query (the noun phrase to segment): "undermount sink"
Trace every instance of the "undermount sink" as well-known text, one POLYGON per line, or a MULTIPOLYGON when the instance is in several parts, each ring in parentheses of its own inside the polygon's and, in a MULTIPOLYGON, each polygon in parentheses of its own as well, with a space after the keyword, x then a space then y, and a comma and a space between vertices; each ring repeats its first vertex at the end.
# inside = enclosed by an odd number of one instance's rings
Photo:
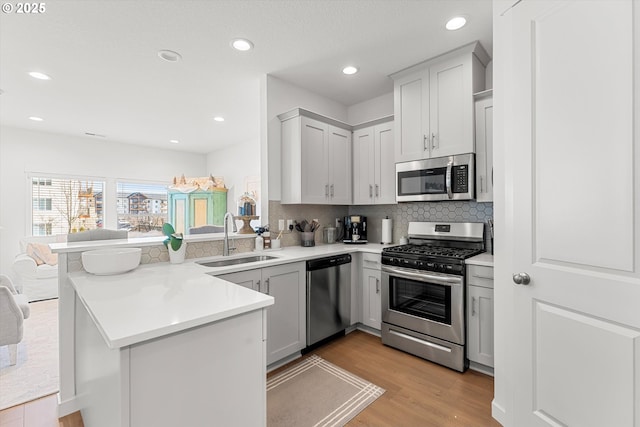
POLYGON ((225 259, 213 261, 198 261, 197 263, 204 266, 209 267, 220 267, 255 262, 264 261, 273 259, 277 259, 278 257, 266 255, 253 255, 255 256, 250 256, 234 258, 225 259))

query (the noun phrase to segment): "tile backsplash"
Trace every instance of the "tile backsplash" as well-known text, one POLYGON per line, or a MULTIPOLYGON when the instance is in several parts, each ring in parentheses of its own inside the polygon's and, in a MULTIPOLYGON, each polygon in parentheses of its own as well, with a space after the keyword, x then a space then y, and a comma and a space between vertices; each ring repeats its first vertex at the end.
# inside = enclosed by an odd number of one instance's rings
MULTIPOLYGON (((367 217, 368 231, 368 241, 373 242, 380 242, 381 238, 382 219, 388 216, 393 222, 393 242, 398 243, 400 238, 407 235, 408 225, 411 221, 481 222, 486 224, 487 220, 493 217, 493 203, 480 203, 473 201, 410 202, 393 205, 369 205, 347 206, 311 205, 283 205, 278 201, 269 201, 269 219, 272 231, 277 229, 278 219, 292 218, 297 220, 318 218, 322 226, 334 224, 336 217, 342 217, 346 215, 363 215, 367 217)), ((295 232, 288 234, 283 234, 283 246, 299 245, 299 233, 295 232)), ((322 244, 322 228, 316 232, 316 244, 322 244)), ((490 240, 486 229, 487 238, 486 249, 490 251, 490 240)))

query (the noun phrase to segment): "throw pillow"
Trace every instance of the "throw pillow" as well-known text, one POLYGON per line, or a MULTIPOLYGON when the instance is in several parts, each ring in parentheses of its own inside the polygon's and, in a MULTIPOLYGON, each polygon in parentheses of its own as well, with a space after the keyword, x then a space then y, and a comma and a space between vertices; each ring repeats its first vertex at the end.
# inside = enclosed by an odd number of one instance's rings
POLYGON ((38 256, 37 251, 33 243, 28 243, 26 249, 26 254, 30 257, 36 262, 37 266, 39 266, 45 263, 42 259, 38 256))
POLYGON ((31 243, 28 245, 32 247, 32 254, 29 253, 29 249, 27 252, 28 255, 35 259, 38 265, 45 263, 49 265, 57 265, 58 261, 58 255, 52 253, 48 245, 39 243, 31 243))

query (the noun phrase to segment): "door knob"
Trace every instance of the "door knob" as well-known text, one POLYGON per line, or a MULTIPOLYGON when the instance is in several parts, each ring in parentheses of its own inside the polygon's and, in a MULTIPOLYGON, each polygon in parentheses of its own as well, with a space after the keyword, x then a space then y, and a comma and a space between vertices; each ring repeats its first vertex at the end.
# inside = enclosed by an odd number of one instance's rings
POLYGON ((527 273, 523 272, 522 273, 518 273, 513 275, 513 281, 515 284, 522 285, 528 285, 531 280, 530 276, 527 273))

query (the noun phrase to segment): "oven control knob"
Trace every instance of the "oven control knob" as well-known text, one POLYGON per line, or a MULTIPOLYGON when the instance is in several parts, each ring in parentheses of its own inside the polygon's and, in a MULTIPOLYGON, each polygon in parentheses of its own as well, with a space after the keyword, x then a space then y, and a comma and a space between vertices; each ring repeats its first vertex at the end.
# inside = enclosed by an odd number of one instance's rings
POLYGON ((527 273, 523 272, 512 275, 513 276, 513 280, 515 284, 522 285, 528 285, 531 281, 530 277, 527 273))

